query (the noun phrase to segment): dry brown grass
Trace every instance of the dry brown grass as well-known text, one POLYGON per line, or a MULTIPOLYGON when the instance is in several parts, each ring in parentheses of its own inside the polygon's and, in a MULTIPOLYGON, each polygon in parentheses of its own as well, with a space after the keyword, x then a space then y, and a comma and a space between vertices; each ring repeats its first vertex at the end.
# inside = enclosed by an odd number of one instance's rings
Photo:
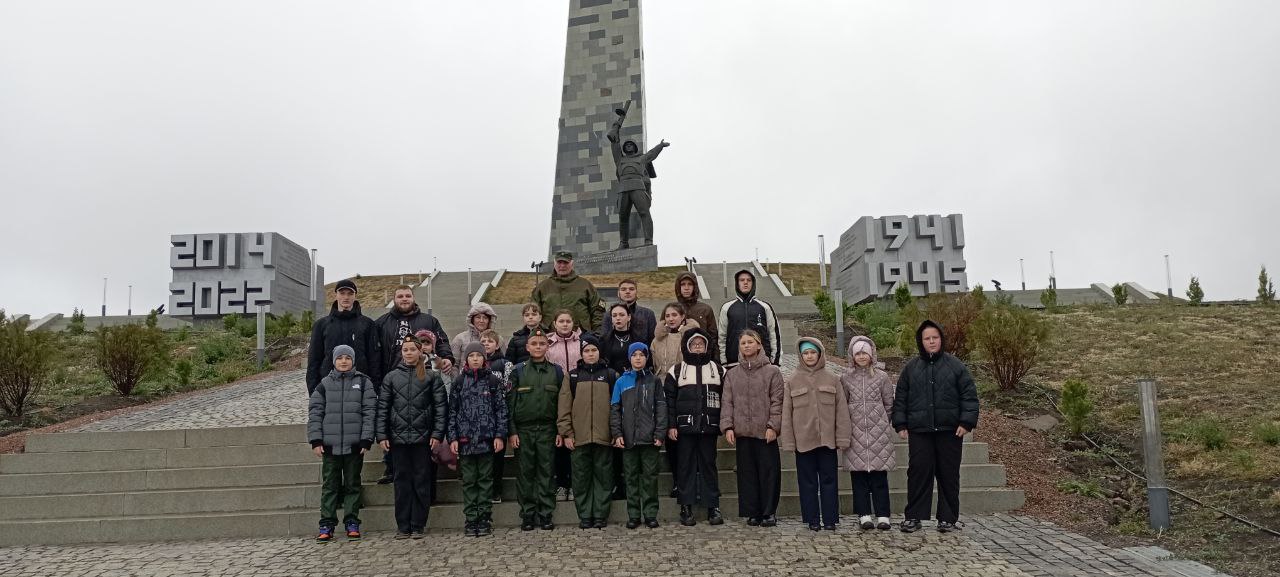
POLYGON ((766 268, 768 273, 778 274, 794 295, 813 295, 821 288, 819 266, 815 263, 767 263, 766 268))
MULTIPOLYGON (((376 275, 366 276, 362 275, 358 278, 352 277, 358 288, 358 298, 363 309, 384 307, 392 299, 396 287, 403 283, 414 287, 420 282, 418 273, 399 275, 376 275)), ((327 310, 331 305, 334 299, 334 288, 337 282, 343 279, 335 279, 334 281, 325 285, 324 294, 325 305, 322 310, 327 310)))

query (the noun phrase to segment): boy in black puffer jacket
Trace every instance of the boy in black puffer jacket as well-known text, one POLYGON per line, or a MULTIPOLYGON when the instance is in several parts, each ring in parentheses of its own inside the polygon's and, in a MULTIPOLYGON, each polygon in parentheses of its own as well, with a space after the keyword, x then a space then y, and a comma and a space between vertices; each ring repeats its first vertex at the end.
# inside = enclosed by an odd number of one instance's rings
POLYGON ((359 512, 362 495, 361 475, 364 453, 373 445, 376 404, 375 388, 369 377, 355 369, 356 353, 350 345, 338 345, 333 349, 331 362, 334 368, 317 385, 310 395, 307 430, 309 441, 316 455, 322 459, 321 519, 317 542, 324 543, 331 541, 337 521, 336 511, 340 500, 345 515, 344 523, 348 540, 361 539, 359 512))
POLYGON ((900 527, 903 532, 913 532, 921 529, 921 520, 928 520, 935 478, 939 489, 937 509, 937 529, 941 532, 955 531, 959 513, 960 469, 964 435, 976 427, 979 414, 979 403, 973 378, 964 363, 945 351, 941 327, 930 320, 925 320, 916 331, 919 356, 908 360, 897 383, 891 418, 893 427, 909 444, 908 497, 904 520, 900 527))
POLYGON ((504 440, 508 431, 508 410, 503 385, 485 365, 483 346, 477 341, 464 346, 462 355, 466 366, 455 380, 449 398, 450 416, 448 427, 451 448, 459 457, 459 470, 463 485, 464 513, 466 517, 465 534, 471 536, 492 535, 491 509, 493 454, 502 452, 505 448, 504 440))
POLYGON ((401 346, 400 363, 385 378, 379 394, 375 426, 377 440, 394 462, 394 505, 398 539, 423 537, 432 498, 434 469, 430 452, 445 439, 447 395, 439 373, 426 367, 424 346, 415 336, 406 336, 401 346))
POLYGON ((708 336, 702 329, 687 330, 682 339, 682 362, 673 367, 665 377, 665 392, 667 403, 669 440, 677 441, 676 483, 679 488, 680 518, 682 525, 691 526, 696 524, 693 514, 693 505, 699 502, 708 509, 708 522, 713 525, 723 524, 723 518, 719 508, 718 472, 716 466, 716 446, 720 431, 720 421, 723 369, 714 361, 708 336))

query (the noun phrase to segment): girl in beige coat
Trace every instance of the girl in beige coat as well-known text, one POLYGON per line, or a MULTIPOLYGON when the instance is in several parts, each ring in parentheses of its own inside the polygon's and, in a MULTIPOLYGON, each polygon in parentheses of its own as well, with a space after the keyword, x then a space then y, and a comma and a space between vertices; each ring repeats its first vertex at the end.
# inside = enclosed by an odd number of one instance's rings
POLYGON ((770 527, 777 525, 776 512, 780 497, 781 460, 777 441, 781 428, 784 381, 780 371, 763 352, 763 341, 757 332, 745 328, 738 338, 737 365, 725 374, 720 426, 727 442, 735 446, 740 517, 746 517, 748 525, 770 527))
POLYGON ((811 530, 834 530, 839 521, 839 507, 837 467, 837 450, 846 450, 850 442, 850 421, 843 388, 835 375, 826 370, 825 353, 819 340, 803 337, 798 343, 801 361, 785 389, 780 442, 783 449, 795 452, 798 486, 803 520, 811 530))

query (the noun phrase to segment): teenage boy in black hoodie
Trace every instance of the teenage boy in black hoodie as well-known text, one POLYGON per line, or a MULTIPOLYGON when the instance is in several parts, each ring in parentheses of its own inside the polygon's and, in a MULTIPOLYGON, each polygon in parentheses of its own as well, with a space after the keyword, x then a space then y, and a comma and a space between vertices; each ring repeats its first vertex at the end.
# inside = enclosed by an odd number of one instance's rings
POLYGON ((745 269, 735 273, 735 288, 737 299, 726 302, 721 309, 718 322, 725 368, 731 368, 738 363, 738 342, 743 330, 750 329, 761 335, 765 358, 775 365, 779 364, 781 349, 779 324, 773 309, 768 303, 755 297, 756 290, 754 274, 745 269))
POLYGON ((892 426, 909 445, 908 500, 900 529, 904 532, 913 532, 922 528, 921 520, 929 520, 935 478, 939 489, 937 508, 937 528, 939 532, 948 532, 956 529, 959 512, 960 470, 964 436, 976 427, 979 415, 979 403, 973 378, 964 363, 945 351, 941 327, 930 320, 925 320, 915 332, 919 355, 909 360, 902 370, 897 383, 891 418, 892 426))
POLYGON ((312 393, 321 380, 333 370, 334 364, 330 352, 339 345, 351 346, 355 354, 355 369, 370 378, 376 387, 380 386, 383 375, 380 346, 380 339, 373 320, 363 315, 358 301, 356 284, 349 278, 338 282, 335 287, 335 300, 328 315, 315 321, 310 341, 307 365, 306 380, 308 395, 312 393))

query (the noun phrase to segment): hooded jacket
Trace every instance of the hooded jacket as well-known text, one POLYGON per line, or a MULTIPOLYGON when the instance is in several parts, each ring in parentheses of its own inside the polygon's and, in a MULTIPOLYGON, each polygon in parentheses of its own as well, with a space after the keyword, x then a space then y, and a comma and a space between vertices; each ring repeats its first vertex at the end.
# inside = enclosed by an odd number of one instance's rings
POLYGON ((724 371, 712 358, 711 349, 704 353, 693 354, 689 349, 689 342, 696 337, 707 339, 706 333, 700 329, 692 329, 685 332, 682 338, 682 361, 671 368, 665 377, 664 390, 667 402, 668 428, 676 428, 680 434, 702 434, 719 435, 721 410, 724 371))
POLYGON ((682 357, 681 350, 682 337, 688 330, 701 328, 699 322, 691 318, 686 318, 680 326, 674 331, 663 325, 659 327, 651 346, 655 374, 665 377, 670 368, 681 361, 682 357))
POLYGON ((547 360, 555 364, 561 368, 562 372, 567 373, 576 366, 581 359, 582 330, 577 329, 566 338, 553 331, 548 334, 548 347, 546 355, 547 360))
POLYGON ((308 408, 308 440, 313 447, 323 446, 326 454, 338 456, 358 453, 360 448, 368 449, 373 445, 375 433, 375 416, 377 400, 373 384, 369 377, 356 370, 340 372, 333 368, 311 393, 308 408))
POLYGON ((444 441, 446 430, 447 396, 440 373, 433 370, 426 370, 426 379, 418 380, 415 367, 400 362, 385 378, 379 393, 375 421, 375 441, 390 441, 392 445, 410 445, 427 444, 432 439, 444 441))
POLYGON ((851 341, 847 350, 852 351, 856 343, 863 342, 870 346, 871 364, 866 368, 857 367, 851 360, 850 366, 843 374, 840 381, 844 393, 851 424, 851 443, 848 449, 842 452, 841 465, 848 471, 890 471, 896 466, 894 440, 891 434, 890 414, 894 403, 895 387, 889 376, 880 366, 876 346, 870 338, 856 335, 851 341))
POLYGON ((755 297, 757 285, 755 276, 751 271, 744 269, 734 275, 737 299, 726 302, 721 309, 719 319, 719 332, 723 339, 725 365, 731 365, 738 362, 738 340, 744 329, 752 329, 761 335, 765 358, 776 365, 780 360, 780 331, 777 318, 771 306, 766 302, 755 297), (752 280, 752 289, 746 294, 737 289, 736 279, 742 274, 748 274, 752 280))
POLYGON ((810 338, 801 338, 797 344, 797 351, 805 342, 816 346, 819 354, 817 363, 811 368, 801 359, 785 389, 784 398, 782 431, 779 440, 782 449, 791 451, 806 452, 822 447, 844 450, 849 446, 850 425, 848 408, 843 389, 835 375, 826 369, 825 351, 820 341, 810 338))
MULTIPOLYGON (((529 327, 520 327, 522 328, 512 333, 512 337, 509 339, 505 356, 510 363, 518 363, 523 362, 529 358, 529 354, 527 350, 527 343, 531 330, 529 327)), ((544 332, 551 333, 550 329, 542 327, 544 332)))
POLYGON ((557 429, 562 437, 574 439, 575 445, 598 444, 607 446, 611 444, 610 419, 612 390, 619 375, 602 361, 592 364, 580 360, 576 368, 569 373, 569 386, 561 388, 559 395, 557 429))
POLYGON ((380 345, 380 335, 372 320, 362 314, 359 301, 356 301, 350 311, 339 311, 336 302, 331 306, 330 314, 315 321, 310 340, 306 377, 308 394, 312 393, 323 378, 334 369, 330 351, 342 343, 350 346, 355 350, 355 369, 369 378, 376 384, 380 384, 383 372, 381 362, 383 358, 380 345))
POLYGON ((574 321, 581 330, 595 331, 601 328, 604 315, 603 305, 594 285, 586 279, 574 273, 564 276, 552 275, 540 282, 535 288, 532 294, 532 301, 539 306, 545 318, 554 315, 558 309, 567 309, 572 313, 574 321))
POLYGON ((696 321, 701 328, 705 331, 710 343, 709 351, 713 352, 713 360, 720 362, 719 349, 719 331, 714 310, 710 305, 699 301, 699 292, 697 278, 693 273, 685 271, 677 275, 675 282, 675 299, 686 308, 686 317, 696 321), (693 283, 694 289, 690 298, 686 299, 681 296, 680 287, 681 281, 686 279, 693 283))
MULTIPOLYGON (((667 408, 665 394, 658 378, 650 369, 646 368, 638 371, 634 369, 627 370, 617 380, 611 397, 610 430, 613 438, 622 438, 625 449, 641 445, 662 444, 667 426, 667 408)), ((648 347, 642 343, 633 343, 628 352, 643 351, 648 356, 648 347)))
POLYGON ((958 425, 972 431, 977 425, 979 413, 979 403, 973 378, 964 363, 945 351, 945 340, 941 351, 931 354, 925 352, 921 335, 926 328, 936 328, 941 335, 941 328, 931 320, 925 320, 916 331, 916 339, 919 355, 909 360, 902 370, 896 385, 891 417, 893 428, 898 431, 907 430, 914 433, 954 432, 958 425))
POLYGON ((439 321, 435 317, 420 310, 419 306, 415 303, 409 312, 403 314, 393 306, 391 310, 375 321, 382 351, 382 366, 388 373, 401 362, 401 347, 405 339, 421 330, 427 330, 436 335, 434 351, 436 356, 453 360, 455 357, 449 346, 448 337, 439 321))
POLYGON ((735 436, 765 439, 766 429, 771 429, 777 434, 781 434, 784 399, 784 380, 778 367, 769 363, 762 351, 753 357, 743 357, 737 365, 727 371, 724 376, 723 397, 720 425, 722 433, 733 429, 735 436))
POLYGON ((493 453, 492 439, 505 438, 508 434, 508 407, 502 383, 485 367, 477 370, 465 368, 453 382, 451 393, 448 397, 448 440, 458 442, 458 455, 479 455, 493 453))
MULTIPOLYGON (((487 315, 490 320, 489 328, 493 330, 496 326, 497 316, 493 308, 488 303, 480 302, 470 307, 466 321, 466 330, 455 336, 451 343, 453 357, 458 364, 465 364, 466 359, 462 352, 466 345, 473 342, 479 343, 481 331, 473 326, 472 321, 478 315, 487 315)), ((499 351, 501 348, 501 342, 499 342, 499 351)))

